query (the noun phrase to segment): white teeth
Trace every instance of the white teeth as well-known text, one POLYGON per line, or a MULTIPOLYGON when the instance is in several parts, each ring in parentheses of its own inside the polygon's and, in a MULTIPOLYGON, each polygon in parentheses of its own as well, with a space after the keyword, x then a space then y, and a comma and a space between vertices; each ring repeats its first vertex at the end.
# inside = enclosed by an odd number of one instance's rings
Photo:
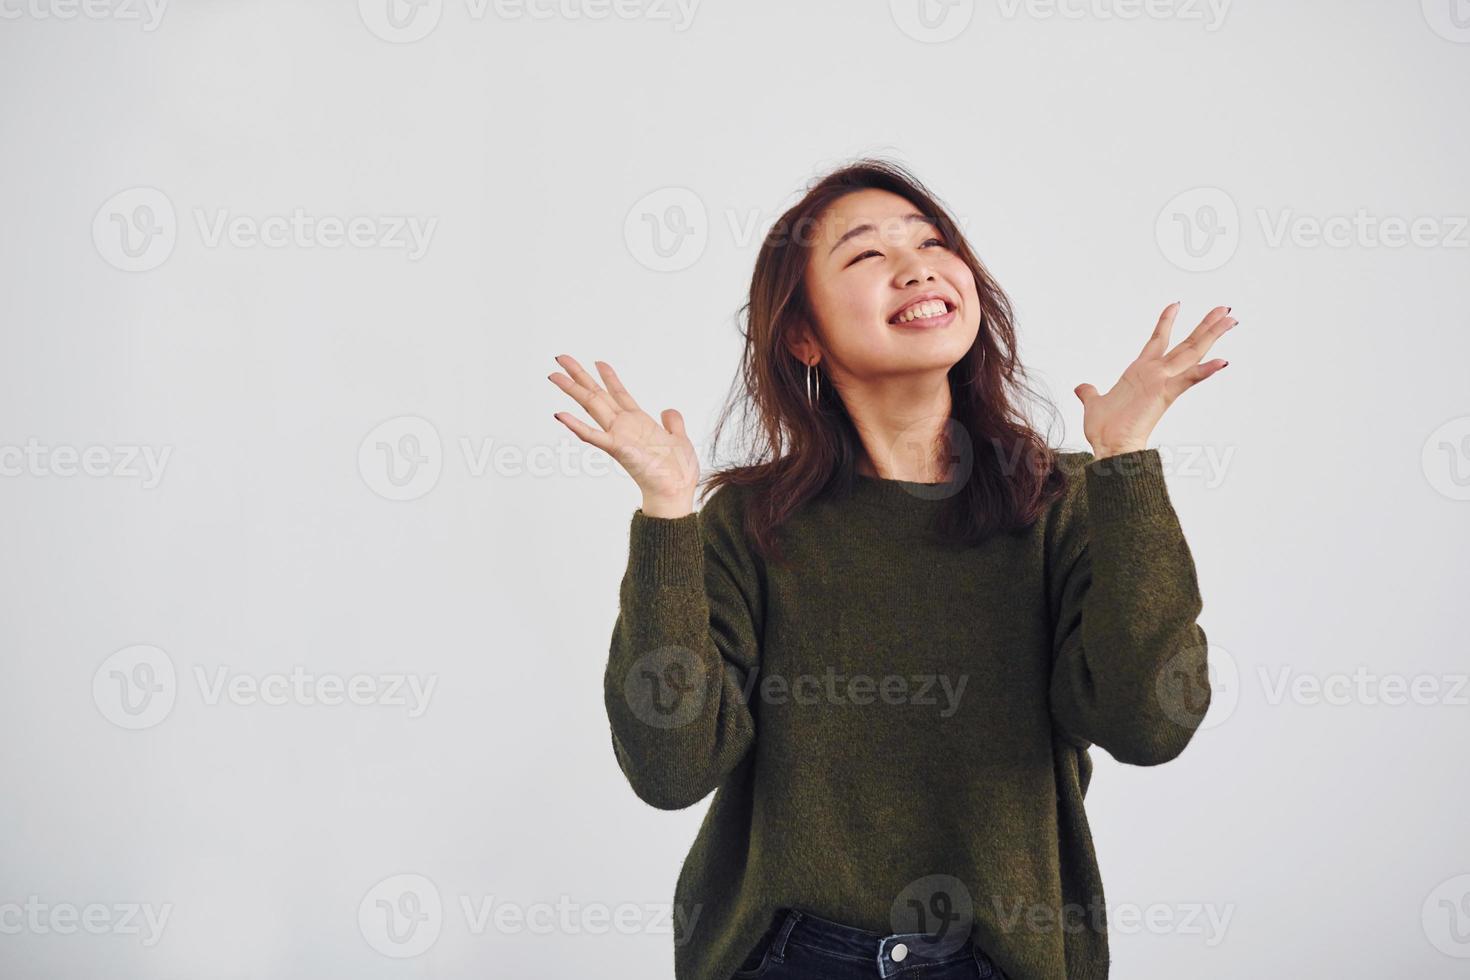
POLYGON ((893 321, 899 323, 907 322, 920 317, 929 317, 941 315, 946 312, 947 306, 945 302, 940 300, 931 300, 916 304, 908 308, 893 321))

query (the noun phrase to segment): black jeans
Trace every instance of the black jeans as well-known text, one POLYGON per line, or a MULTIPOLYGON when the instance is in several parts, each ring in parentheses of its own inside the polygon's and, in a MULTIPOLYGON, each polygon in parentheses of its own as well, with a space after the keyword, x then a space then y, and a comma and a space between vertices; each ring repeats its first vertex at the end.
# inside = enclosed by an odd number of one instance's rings
POLYGON ((880 978, 914 978, 918 980, 1005 980, 1005 974, 967 937, 960 943, 952 936, 946 939, 921 933, 885 935, 834 922, 797 909, 781 909, 773 918, 773 922, 730 980, 876 980, 880 978))

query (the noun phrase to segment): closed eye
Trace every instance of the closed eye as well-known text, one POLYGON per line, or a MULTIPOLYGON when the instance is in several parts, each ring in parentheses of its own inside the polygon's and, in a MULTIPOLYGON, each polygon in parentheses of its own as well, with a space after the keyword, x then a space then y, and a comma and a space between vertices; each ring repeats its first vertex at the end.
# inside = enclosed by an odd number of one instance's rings
MULTIPOLYGON (((883 253, 870 249, 853 258, 848 264, 850 266, 872 255, 880 255, 883 253)), ((941 247, 946 247, 944 241, 936 237, 932 237, 921 244, 921 247, 928 246, 931 242, 941 247)))

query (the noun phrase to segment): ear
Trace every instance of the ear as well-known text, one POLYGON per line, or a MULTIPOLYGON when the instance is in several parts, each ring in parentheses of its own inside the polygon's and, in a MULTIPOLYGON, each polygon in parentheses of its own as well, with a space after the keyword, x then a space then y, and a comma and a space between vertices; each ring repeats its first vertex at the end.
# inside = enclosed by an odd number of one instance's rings
POLYGON ((784 341, 788 350, 801 364, 810 364, 815 359, 819 358, 821 351, 814 339, 814 332, 810 329, 810 324, 803 320, 789 332, 784 341))

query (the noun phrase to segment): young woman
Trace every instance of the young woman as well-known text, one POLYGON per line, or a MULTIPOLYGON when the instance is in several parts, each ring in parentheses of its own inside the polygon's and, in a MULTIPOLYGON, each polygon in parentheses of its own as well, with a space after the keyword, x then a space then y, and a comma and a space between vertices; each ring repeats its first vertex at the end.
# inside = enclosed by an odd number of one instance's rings
POLYGON ((555 413, 578 438, 614 457, 641 487, 604 683, 614 756, 638 797, 658 808, 684 808, 716 793, 675 885, 676 980, 1008 977, 1014 980, 1092 980, 1109 974, 1102 885, 1083 804, 1095 744, 1123 763, 1154 766, 1177 757, 1195 732, 1210 702, 1197 576, 1148 435, 1177 396, 1226 365, 1201 359, 1236 321, 1219 307, 1170 350, 1178 303, 1167 306, 1137 357, 1107 394, 1079 384, 1089 451, 1051 450, 1012 404, 1022 387, 1010 304, 938 201, 901 165, 866 159, 824 177, 772 227, 755 262, 740 386, 757 436, 753 462, 711 475, 712 493, 697 513, 698 459, 678 411, 645 414, 608 363, 596 362, 601 384, 566 354, 551 377, 598 425, 555 413))

